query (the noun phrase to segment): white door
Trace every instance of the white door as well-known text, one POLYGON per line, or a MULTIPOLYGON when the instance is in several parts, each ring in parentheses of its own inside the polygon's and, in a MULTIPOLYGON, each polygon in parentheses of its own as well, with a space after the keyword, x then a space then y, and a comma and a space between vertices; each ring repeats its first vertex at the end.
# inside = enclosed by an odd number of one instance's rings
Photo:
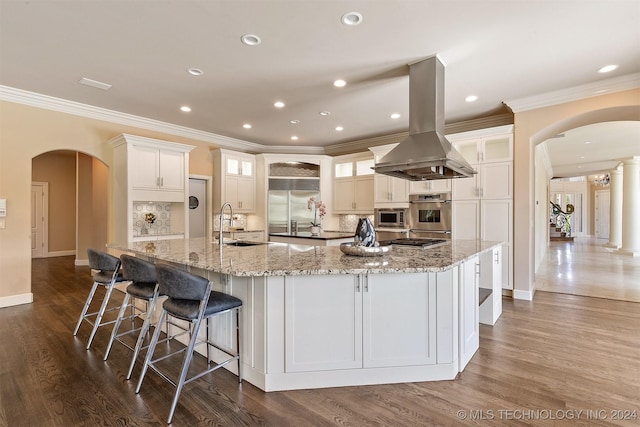
POLYGON ((189 237, 191 238, 204 237, 206 233, 206 181, 201 179, 191 178, 189 180, 189 237))
POLYGON ((33 182, 31 192, 31 236, 32 258, 38 258, 45 257, 48 251, 47 243, 48 225, 48 211, 47 207, 48 193, 48 183, 38 182, 33 182))
POLYGON ((610 191, 606 190, 607 191, 596 191, 595 197, 596 197, 595 229, 596 238, 609 239, 610 221, 610 191))

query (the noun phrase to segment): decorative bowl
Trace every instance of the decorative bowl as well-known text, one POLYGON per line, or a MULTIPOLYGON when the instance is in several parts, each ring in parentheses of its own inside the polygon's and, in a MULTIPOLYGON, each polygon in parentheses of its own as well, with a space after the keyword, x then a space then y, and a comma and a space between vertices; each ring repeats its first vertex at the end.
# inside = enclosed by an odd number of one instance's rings
POLYGON ((357 256, 366 256, 364 257, 380 256, 389 253, 393 247, 390 245, 366 247, 368 246, 357 245, 353 242, 349 242, 345 243, 340 243, 340 250, 344 253, 348 255, 357 256))

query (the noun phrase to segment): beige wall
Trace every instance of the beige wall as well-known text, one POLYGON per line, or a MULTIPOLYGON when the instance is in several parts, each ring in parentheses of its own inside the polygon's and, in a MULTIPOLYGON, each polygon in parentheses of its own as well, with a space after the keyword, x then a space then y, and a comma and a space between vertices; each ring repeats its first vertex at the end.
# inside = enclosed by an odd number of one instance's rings
MULTIPOLYGON (((8 210, 5 229, 0 229, 0 307, 31 300, 31 249, 29 216, 33 158, 47 152, 58 150, 76 151, 97 158, 108 167, 111 163, 111 149, 106 142, 119 134, 126 133, 188 144, 197 146, 190 155, 190 173, 211 176, 213 167, 210 152, 212 144, 141 129, 8 102, 0 100, 0 198, 6 198, 8 210)), ((78 252, 91 243, 79 242, 78 252)), ((110 204, 111 194, 105 194, 106 200, 110 204)), ((108 236, 112 233, 108 224, 108 236)))
POLYGON ((46 182, 49 184, 48 211, 48 251, 53 253, 76 250, 76 157, 75 152, 69 151, 53 151, 34 157, 32 164, 32 181, 46 182))
POLYGON ((541 230, 536 216, 535 201, 535 184, 534 147, 554 135, 578 127, 601 122, 628 120, 640 120, 640 89, 630 90, 518 113, 515 114, 514 157, 514 298, 532 299, 535 289, 535 241, 541 241, 541 232, 546 234, 547 230, 541 230))

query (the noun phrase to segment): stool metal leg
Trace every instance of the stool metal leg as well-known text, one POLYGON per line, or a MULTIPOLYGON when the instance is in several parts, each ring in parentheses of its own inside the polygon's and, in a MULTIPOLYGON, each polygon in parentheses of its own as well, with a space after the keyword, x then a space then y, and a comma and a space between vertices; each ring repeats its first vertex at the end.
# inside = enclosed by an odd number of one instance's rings
POLYGON ((86 347, 87 351, 89 349, 98 328, 101 324, 102 318, 103 316, 110 298, 110 296, 114 288, 113 282, 107 286, 107 291, 98 313, 91 333, 86 347))
POLYGON ((76 336, 89 308, 93 298, 98 286, 100 285, 99 283, 94 281, 92 288, 88 296, 77 324, 74 331, 73 335, 76 336))
POLYGON ((163 308, 158 322, 158 326, 155 330, 147 351, 144 364, 140 376, 135 392, 137 395, 140 391, 140 389, 150 363, 158 341, 160 336, 161 328, 159 327, 167 316, 167 311, 163 308))
MULTIPOLYGON (((141 330, 138 337, 134 350, 132 359, 126 379, 129 380, 131 377, 138 355, 140 351, 143 346, 144 339, 150 327, 152 315, 154 314, 155 307, 159 292, 158 291, 158 287, 156 284, 154 295, 147 307, 147 313, 141 330)), ((156 329, 161 329, 161 323, 156 324, 156 329)))
POLYGON ((128 304, 131 297, 129 293, 125 293, 125 296, 121 307, 120 308, 117 319, 115 324, 109 341, 107 346, 103 360, 106 361, 109 355, 114 341, 116 337, 124 316, 124 312, 125 312, 128 304))

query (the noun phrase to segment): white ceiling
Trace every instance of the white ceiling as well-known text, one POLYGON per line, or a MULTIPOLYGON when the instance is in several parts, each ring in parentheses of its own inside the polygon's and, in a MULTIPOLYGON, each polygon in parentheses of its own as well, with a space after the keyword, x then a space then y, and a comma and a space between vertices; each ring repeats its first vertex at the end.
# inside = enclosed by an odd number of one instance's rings
MULTIPOLYGON (((408 64, 436 54, 446 63, 445 116, 447 123, 488 116, 506 110, 505 103, 559 90, 634 75, 640 72, 640 0, 541 1, 462 1, 456 0, 298 1, 187 1, 22 1, 0 0, 0 85, 52 96, 247 141, 268 147, 297 146, 322 147, 375 136, 403 132, 408 129, 408 64), (362 24, 350 27, 340 23, 341 16, 351 10, 363 14, 362 24), (84 77, 114 85, 107 91, 77 84, 84 77), (245 46, 240 41, 242 34, 256 34, 263 40, 260 46, 245 46), (619 69, 607 74, 598 74, 597 69, 608 64, 619 64, 619 69), (347 87, 335 88, 331 83, 339 78, 347 80, 347 87), (190 66, 205 72, 196 78, 186 72, 190 66), (277 99, 287 103, 283 110, 272 107, 277 99), (464 97, 474 94, 480 99, 468 104, 464 97), (178 110, 183 104, 193 108, 189 114, 178 110), (388 118, 394 112, 402 114, 398 121, 388 118), (320 111, 331 111, 331 116, 319 116, 320 111), (243 123, 251 123, 252 129, 243 129, 243 123)), ((568 143, 573 132, 566 132, 562 148, 549 145, 555 175, 588 147, 568 143)), ((630 138, 610 138, 608 143, 622 144, 639 141, 638 130, 625 129, 630 138)))

